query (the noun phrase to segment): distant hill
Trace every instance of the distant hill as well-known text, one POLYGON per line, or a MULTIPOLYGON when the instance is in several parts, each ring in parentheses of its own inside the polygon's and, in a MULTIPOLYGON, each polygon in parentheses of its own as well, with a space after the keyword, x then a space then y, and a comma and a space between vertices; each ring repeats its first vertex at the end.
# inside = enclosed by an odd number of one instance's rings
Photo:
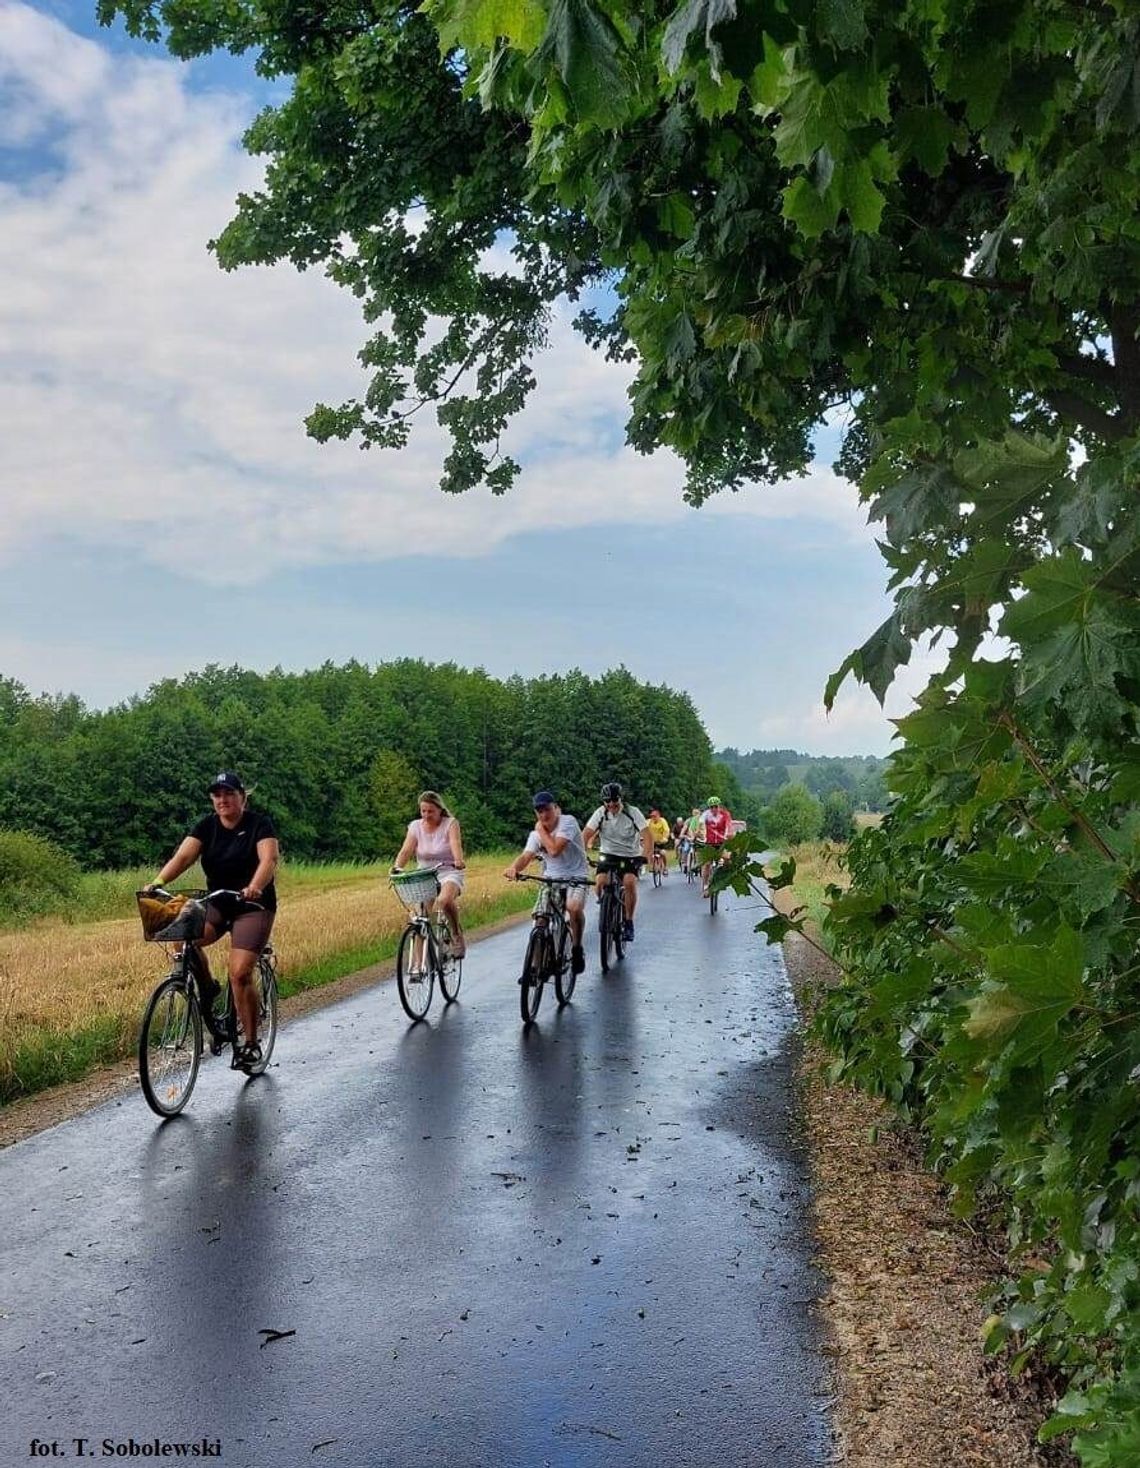
POLYGON ((745 792, 764 805, 768 804, 782 787, 789 784, 802 784, 823 800, 832 790, 841 790, 850 795, 857 809, 875 811, 885 810, 887 795, 884 776, 887 761, 874 755, 837 757, 813 756, 791 749, 756 749, 745 752, 729 747, 715 752, 714 759, 731 770, 745 792))

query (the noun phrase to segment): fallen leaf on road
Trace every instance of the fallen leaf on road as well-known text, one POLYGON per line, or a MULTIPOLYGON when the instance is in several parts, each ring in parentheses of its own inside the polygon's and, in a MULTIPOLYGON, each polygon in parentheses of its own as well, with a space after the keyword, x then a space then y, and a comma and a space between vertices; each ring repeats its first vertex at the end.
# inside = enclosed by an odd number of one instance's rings
POLYGON ((281 1331, 269 1328, 260 1328, 258 1334, 266 1337, 259 1344, 261 1349, 269 1344, 295 1335, 297 1330, 293 1329, 281 1331))

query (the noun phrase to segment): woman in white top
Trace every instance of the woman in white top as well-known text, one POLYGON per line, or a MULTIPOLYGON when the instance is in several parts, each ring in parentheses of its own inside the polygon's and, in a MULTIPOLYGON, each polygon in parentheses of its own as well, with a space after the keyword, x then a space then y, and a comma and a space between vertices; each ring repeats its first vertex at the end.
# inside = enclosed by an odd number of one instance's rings
POLYGON ((406 836, 394 864, 397 871, 414 856, 418 867, 434 867, 441 887, 435 908, 445 917, 452 935, 452 950, 457 957, 465 956, 466 946, 459 919, 458 900, 464 885, 465 863, 459 822, 451 814, 436 791, 426 790, 419 795, 419 818, 409 823, 406 836))

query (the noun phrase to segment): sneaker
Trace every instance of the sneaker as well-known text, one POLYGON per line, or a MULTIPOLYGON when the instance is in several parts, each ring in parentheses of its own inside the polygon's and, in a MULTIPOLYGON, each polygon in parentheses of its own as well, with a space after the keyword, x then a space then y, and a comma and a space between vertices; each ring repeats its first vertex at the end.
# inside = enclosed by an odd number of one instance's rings
POLYGON ((628 943, 634 941, 634 923, 630 920, 624 920, 623 925, 623 941, 628 943))
POLYGON ((581 945, 576 945, 572 948, 571 959, 571 972, 576 976, 580 974, 584 971, 586 964, 584 950, 581 945))

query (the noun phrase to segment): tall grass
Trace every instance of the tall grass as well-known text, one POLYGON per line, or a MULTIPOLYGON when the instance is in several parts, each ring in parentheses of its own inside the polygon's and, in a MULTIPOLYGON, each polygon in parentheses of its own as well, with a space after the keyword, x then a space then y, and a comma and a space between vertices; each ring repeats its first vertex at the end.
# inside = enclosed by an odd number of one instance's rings
MULTIPOLYGON (((81 1076, 94 1066, 133 1053, 144 1001, 168 964, 161 944, 144 944, 132 894, 154 872, 147 870, 92 877, 83 899, 100 918, 78 921, 44 920, 31 927, 0 934, 0 1104, 44 1087, 81 1076)), ((278 884, 281 906, 273 933, 284 995, 316 986, 393 955, 405 922, 405 911, 386 882, 386 865, 287 868, 278 884)), ((504 883, 500 874, 507 856, 494 854, 470 858, 462 909, 465 927, 471 928, 530 907, 534 889, 504 883)), ((220 970, 222 942, 212 951, 215 970, 220 970)), ((193 886, 196 874, 190 872, 179 885, 193 886)))
POLYGON ((833 884, 846 889, 849 879, 842 860, 846 845, 828 841, 814 841, 797 844, 789 849, 789 853, 796 861, 796 876, 791 890, 796 904, 805 907, 808 915, 817 928, 821 925, 827 904, 825 894, 827 886, 833 884))

